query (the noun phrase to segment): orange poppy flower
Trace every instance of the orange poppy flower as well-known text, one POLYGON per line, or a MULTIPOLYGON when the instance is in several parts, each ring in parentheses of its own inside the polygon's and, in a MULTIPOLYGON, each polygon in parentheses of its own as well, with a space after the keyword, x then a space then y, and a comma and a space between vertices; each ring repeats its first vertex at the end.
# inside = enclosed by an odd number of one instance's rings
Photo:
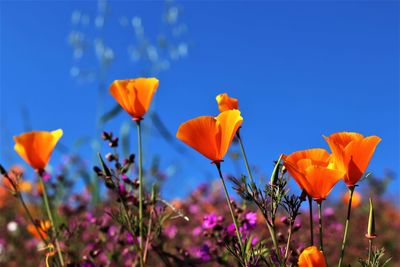
POLYGON ((335 133, 328 137, 323 136, 330 146, 336 165, 345 172, 343 179, 347 186, 350 187, 354 186, 361 178, 365 172, 368 165, 377 145, 382 140, 377 136, 373 136, 365 137, 359 133, 349 132, 338 132, 340 133, 335 133))
POLYGON ((46 166, 50 158, 52 152, 56 144, 63 134, 63 130, 59 129, 51 132, 43 131, 34 131, 25 133, 18 136, 14 136, 14 140, 16 143, 14 147, 15 151, 33 168, 36 170, 43 170, 46 166))
POLYGON ((295 152, 289 155, 290 156, 283 155, 284 165, 301 189, 306 191, 308 195, 317 201, 321 201, 325 199, 335 185, 343 175, 342 171, 337 170, 329 153, 325 149, 315 148, 317 149, 312 149, 295 152))
MULTIPOLYGON (((354 191, 353 194, 351 206, 353 208, 355 208, 361 205, 362 199, 362 198, 361 194, 356 191, 354 191)), ((343 203, 347 206, 350 198, 350 193, 348 190, 343 196, 343 203)))
POLYGON ((310 246, 303 250, 303 251, 300 255, 298 261, 298 266, 301 267, 326 267, 326 261, 324 256, 322 252, 315 246, 310 246))
POLYGON ((158 79, 154 78, 135 78, 137 79, 119 80, 115 80, 111 85, 109 90, 111 94, 128 114, 132 116, 135 121, 140 121, 148 110, 154 94, 158 87, 159 83, 158 79))
POLYGON ((223 111, 230 110, 239 109, 238 104, 238 100, 235 98, 229 97, 227 93, 223 93, 216 96, 216 101, 217 101, 220 112, 225 112, 223 111))
POLYGON ((229 110, 219 114, 217 117, 207 116, 202 116, 188 121, 180 125, 176 135, 178 139, 179 139, 200 153, 214 162, 221 162, 226 154, 234 136, 239 127, 241 126, 243 119, 240 114, 240 110, 229 110))
POLYGON ((46 220, 43 220, 38 223, 38 230, 36 228, 32 223, 28 224, 27 229, 27 231, 37 239, 41 239, 40 235, 41 234, 42 237, 46 239, 48 238, 48 234, 47 233, 50 228, 51 228, 51 224, 50 221, 46 220), (38 232, 39 229, 40 233, 40 234, 38 232))

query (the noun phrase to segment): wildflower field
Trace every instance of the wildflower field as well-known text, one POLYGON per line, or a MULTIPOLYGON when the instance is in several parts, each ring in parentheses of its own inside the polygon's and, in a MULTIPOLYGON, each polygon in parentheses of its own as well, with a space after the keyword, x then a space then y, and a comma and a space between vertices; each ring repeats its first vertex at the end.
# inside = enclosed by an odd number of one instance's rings
MULTIPOLYGON (((83 119, 90 108, 90 103, 84 103, 85 110, 79 110, 77 98, 83 97, 84 93, 70 99, 60 90, 50 102, 45 95, 27 100, 30 108, 44 109, 46 113, 69 117, 72 125, 64 126, 62 120, 44 121, 41 125, 59 125, 53 128, 26 127, 8 139, 8 133, 1 136, 0 181, 0 266, 13 267, 128 267, 238 266, 244 267, 279 266, 319 267, 336 266, 340 267, 355 266, 369 267, 400 266, 400 214, 396 172, 388 170, 377 175, 370 166, 381 161, 379 151, 398 123, 390 121, 391 112, 374 117, 373 112, 399 111, 390 102, 371 107, 363 104, 365 100, 393 95, 375 89, 370 96, 356 93, 358 101, 354 103, 350 89, 341 95, 333 90, 319 89, 308 96, 306 91, 277 89, 264 92, 252 90, 258 72, 239 61, 233 64, 223 63, 221 69, 239 66, 247 91, 230 91, 226 87, 213 94, 205 90, 189 91, 200 80, 233 80, 237 69, 226 76, 213 74, 213 65, 224 52, 238 54, 248 49, 252 59, 262 55, 266 51, 251 52, 253 43, 242 39, 234 46, 226 45, 209 57, 198 56, 198 63, 205 59, 205 73, 191 73, 191 69, 181 69, 176 82, 163 73, 172 63, 187 56, 191 42, 182 41, 188 26, 180 21, 183 7, 167 0, 162 15, 164 28, 172 32, 157 35, 158 45, 153 44, 139 16, 118 18, 122 27, 131 27, 138 44, 127 48, 129 55, 141 69, 121 73, 111 67, 114 60, 120 64, 119 52, 106 45, 105 38, 112 27, 105 29, 111 13, 107 1, 99 0, 94 20, 82 11, 73 11, 71 21, 74 28, 67 40, 73 49, 74 61, 70 75, 77 79, 96 80, 98 89, 95 127, 83 119), (76 141, 91 147, 80 154, 62 142, 72 130, 78 132, 85 128, 94 128, 95 137, 76 141), (259 132, 266 143, 283 148, 272 157, 264 158, 265 165, 260 166, 252 161, 255 149, 261 142, 251 132, 259 132), (169 148, 149 148, 150 130, 154 127, 169 148), (185 172, 176 179, 179 168, 167 168, 159 162, 174 162, 176 156, 185 159, 185 172), (308 143, 300 148, 296 136, 306 132, 301 127, 320 134, 319 140, 308 138, 308 143), (96 60, 94 71, 81 61, 88 48, 93 49, 96 60), (184 84, 188 89, 180 94, 168 93, 164 79, 169 86, 184 84), (341 110, 348 111, 347 106, 360 107, 365 118, 357 118, 359 111, 341 117, 341 110), (164 118, 183 118, 176 127, 166 126, 164 118), (51 105, 62 105, 67 102, 68 110, 50 110, 51 105), (168 105, 155 106, 161 97, 167 98, 168 105), (266 95, 279 95, 274 101, 262 99, 266 95), (204 110, 193 117, 192 109, 200 107, 204 110), (330 128, 320 126, 321 115, 325 124, 336 124, 330 128), (208 102, 202 102, 199 95, 207 95, 208 102), (367 120, 369 128, 357 127, 367 120), (157 149, 166 151, 160 160, 157 149), (93 23, 96 34, 87 30, 93 23), (323 91, 324 103, 317 97, 323 91), (383 131, 377 122, 383 120, 383 131), (276 133, 271 139, 268 131, 276 133)), ((354 20, 354 10, 363 10, 369 19, 376 9, 361 5, 354 9, 353 4, 345 5, 330 3, 328 7, 317 3, 291 4, 293 9, 287 14, 275 3, 253 3, 251 7, 235 3, 206 3, 205 13, 210 12, 210 21, 227 21, 232 24, 241 15, 249 21, 255 13, 270 10, 269 16, 273 17, 275 9, 291 18, 300 6, 304 13, 311 5, 318 12, 312 13, 313 26, 324 20, 315 15, 330 9, 332 5, 345 15, 350 10, 350 21, 354 20)), ((226 35, 217 28, 208 49, 218 45, 226 35)), ((244 29, 232 27, 244 36, 253 34, 262 41, 258 30, 244 29)), ((150 3, 138 2, 136 7, 154 11, 160 2, 150 3)), ((48 82, 33 87, 57 87, 62 81, 48 82)), ((26 11, 19 4, 7 6, 8 10, 26 11)), ((212 27, 207 28, 205 19, 198 28, 213 33, 212 27)), ((363 76, 356 70, 348 76, 356 80, 363 76)), ((67 2, 52 6, 54 10, 69 7, 67 2)), ((16 120, 12 114, 13 123, 28 125, 27 120, 16 120)), ((374 24, 380 33, 387 29, 381 25, 374 24)), ((2 22, 2 28, 12 32, 12 28, 2 22)), ((327 84, 332 77, 320 75, 327 84)), ((14 102, 2 97, 2 106, 9 102, 14 102)), ((323 39, 324 28, 315 40, 323 39)), ((14 17, 13 13, 1 12, 6 16, 14 17)), ((382 67, 374 65, 373 74, 382 67)), ((314 42, 306 39, 306 48, 314 42)), ((92 2, 81 3, 85 9, 92 2)), ((126 10, 127 2, 118 4, 126 10)), ((398 145, 398 140, 384 147, 398 145)), ((200 3, 192 6, 199 12, 200 3)), ((357 45, 355 51, 365 53, 357 45)), ((264 86, 256 82, 256 86, 264 90, 264 86)), ((327 48, 326 54, 335 54, 327 48)))

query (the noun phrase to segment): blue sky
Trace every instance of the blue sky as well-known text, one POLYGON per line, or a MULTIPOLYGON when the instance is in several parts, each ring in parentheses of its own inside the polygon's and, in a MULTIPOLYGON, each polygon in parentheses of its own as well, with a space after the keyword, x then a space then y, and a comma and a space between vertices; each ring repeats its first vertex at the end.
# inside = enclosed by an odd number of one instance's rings
MULTIPOLYGON (((214 96, 224 91, 238 98, 244 121, 242 132, 250 162, 268 174, 272 169, 272 161, 280 154, 313 147, 328 148, 322 137, 338 131, 356 131, 366 135, 379 135, 382 139, 368 168, 380 177, 387 168, 399 174, 399 3, 395 1, 320 1, 273 1, 259 2, 223 1, 219 2, 186 1, 178 2, 180 14, 179 19, 187 25, 188 30, 183 39, 190 43, 187 57, 172 63, 170 69, 159 74, 160 85, 153 107, 173 134, 181 123, 196 116, 218 114, 214 96)), ((12 155, 12 137, 27 129, 20 110, 28 112, 31 126, 38 130, 64 129, 63 144, 70 147, 78 138, 95 135, 97 83, 80 83, 69 74, 75 62, 67 38, 72 29, 71 14, 77 9, 90 16, 92 22, 98 8, 95 1, 1 1, 0 115, 1 120, 0 143, 0 161, 8 165, 22 160, 12 155)), ((121 26, 119 22, 122 16, 129 18, 140 16, 146 32, 153 43, 157 33, 166 30, 161 18, 164 2, 145 2, 111 1, 109 19, 101 34, 114 52, 115 59, 108 72, 106 85, 117 79, 141 76, 143 64, 131 61, 127 52, 128 45, 135 42, 132 32, 121 26)), ((180 196, 201 183, 217 176, 207 160, 190 149, 185 156, 177 153, 153 130, 145 142, 148 155, 160 155, 163 169, 173 164, 178 172, 172 176, 165 189, 169 196, 180 196)), ((128 116, 121 113, 104 127, 108 130, 119 131, 121 123, 128 120, 128 116)), ((113 107, 114 100, 106 94, 102 105, 105 111, 113 107)), ((92 152, 89 146, 82 146, 78 152, 89 158, 92 152)), ((85 30, 90 38, 98 33, 89 25, 85 30)), ((96 65, 95 58, 88 58, 81 64, 96 65)), ((399 182, 396 181, 391 193, 399 195, 399 182)), ((136 134, 132 131, 132 151, 136 150, 136 134)), ((224 167, 228 172, 234 168, 228 160, 224 167)), ((52 163, 56 164, 61 153, 56 152, 52 163)))

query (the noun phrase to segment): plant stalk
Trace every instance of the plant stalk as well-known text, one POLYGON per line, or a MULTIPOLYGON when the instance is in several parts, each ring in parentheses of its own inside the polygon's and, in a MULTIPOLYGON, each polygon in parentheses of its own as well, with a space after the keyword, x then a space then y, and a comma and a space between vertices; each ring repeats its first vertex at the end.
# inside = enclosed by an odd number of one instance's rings
POLYGON ((309 207, 309 216, 310 232, 310 245, 312 246, 314 245, 314 241, 313 224, 313 214, 312 199, 309 195, 308 197, 309 207))
POLYGON ((29 218, 29 219, 34 226, 42 241, 47 245, 48 243, 43 236, 35 221, 28 208, 23 198, 21 193, 18 190, 17 194, 20 201, 25 211, 29 218))
POLYGON ((267 221, 267 223, 266 223, 272 240, 277 256, 279 262, 281 265, 282 259, 281 261, 281 256, 279 248, 278 243, 276 236, 275 227, 273 226, 267 221))
POLYGON ((318 209, 319 225, 319 233, 320 245, 320 249, 323 253, 324 252, 323 241, 323 233, 322 216, 322 211, 321 213, 322 207, 322 201, 318 201, 317 204, 318 202, 318 209))
POLYGON ((244 147, 243 142, 241 138, 240 133, 239 134, 240 128, 236 133, 237 138, 238 138, 241 149, 242 155, 244 160, 248 175, 250 179, 251 184, 254 184, 254 182, 252 174, 247 158, 244 147))
POLYGON ((235 226, 236 234, 238 239, 239 245, 242 251, 243 251, 243 245, 241 235, 239 231, 239 227, 235 216, 233 210, 230 200, 230 199, 226 186, 224 179, 222 175, 220 164, 220 162, 215 162, 215 164, 218 170, 220 178, 222 182, 224 191, 229 209, 235 226))
POLYGON ((292 236, 292 234, 293 222, 291 221, 289 226, 289 230, 287 242, 286 247, 284 261, 286 262, 288 258, 289 254, 289 249, 292 236))
POLYGON ((139 242, 140 254, 140 266, 142 267, 144 266, 143 243, 143 194, 143 183, 142 162, 142 151, 141 124, 139 119, 135 122, 137 123, 138 145, 139 167, 138 165, 139 186, 139 234, 140 238, 139 242))
POLYGON ((353 187, 349 187, 350 192, 350 196, 348 204, 347 218, 346 219, 345 228, 344 233, 343 240, 341 248, 341 255, 339 260, 338 267, 341 267, 345 252, 345 248, 347 239, 347 236, 349 225, 351 214, 351 206, 352 202, 353 194, 355 188, 353 187))
POLYGON ((372 249, 372 238, 369 238, 368 240, 369 244, 368 255, 368 263, 371 263, 372 249))
POLYGON ((47 214, 51 223, 51 226, 55 241, 58 257, 60 261, 61 266, 64 266, 64 261, 62 255, 60 245, 57 236, 57 232, 56 227, 54 223, 53 216, 50 207, 48 199, 47 192, 43 179, 42 175, 43 175, 41 171, 39 171, 39 176, 40 186, 42 187, 43 191, 43 199, 45 206, 47 214))

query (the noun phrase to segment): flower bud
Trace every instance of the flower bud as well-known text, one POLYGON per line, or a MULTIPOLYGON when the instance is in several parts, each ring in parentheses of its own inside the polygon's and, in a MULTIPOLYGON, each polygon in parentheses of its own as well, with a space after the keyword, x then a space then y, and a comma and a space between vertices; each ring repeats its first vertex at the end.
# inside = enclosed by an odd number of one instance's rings
POLYGON ((113 134, 111 133, 113 132, 108 133, 104 131, 103 131, 101 135, 101 138, 104 140, 108 140, 112 139, 113 134))
POLYGON ((369 210, 369 211, 368 230, 366 236, 368 239, 372 239, 376 237, 375 225, 375 221, 374 210, 372 200, 373 199, 369 198, 370 209, 369 210))
POLYGON ((7 175, 7 173, 3 166, 0 164, 0 174, 3 175, 7 175))
POLYGON ((116 159, 117 158, 113 155, 115 154, 109 153, 106 155, 106 159, 110 162, 116 159))
POLYGON ((118 143, 119 139, 118 137, 115 138, 110 140, 109 145, 111 147, 118 147, 118 143))
POLYGON ((94 166, 93 169, 95 173, 99 176, 103 176, 103 172, 102 171, 98 166, 94 166))

